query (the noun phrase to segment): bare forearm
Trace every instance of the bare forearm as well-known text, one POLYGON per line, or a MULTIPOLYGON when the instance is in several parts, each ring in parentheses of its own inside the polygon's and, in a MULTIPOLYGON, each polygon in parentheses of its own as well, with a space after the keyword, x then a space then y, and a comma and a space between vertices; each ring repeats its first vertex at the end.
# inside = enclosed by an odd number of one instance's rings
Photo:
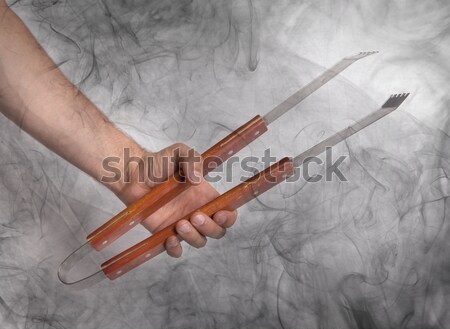
MULTIPOLYGON (((106 156, 121 156, 123 147, 129 147, 135 155, 141 152, 140 147, 131 139, 113 126, 109 121, 73 84, 68 81, 42 48, 19 18, 0 1, 0 109, 2 113, 47 147, 79 168, 98 180, 105 174, 101 163, 106 156)), ((110 188, 114 190, 120 187, 110 185, 110 188)))
MULTIPOLYGON (((120 159, 119 167, 124 168, 123 149, 129 147, 131 156, 151 156, 152 161, 146 161, 146 172, 150 176, 141 177, 141 166, 130 160, 130 183, 124 183, 122 179, 106 185, 126 204, 134 203, 158 184, 151 177, 168 178, 179 166, 191 184, 196 186, 176 197, 145 220, 145 227, 152 229, 165 226, 163 222, 170 221, 183 216, 218 196, 217 191, 204 180, 199 179, 202 175, 202 164, 189 147, 183 144, 175 144, 156 153, 145 153, 134 141, 114 127, 100 111, 71 83, 62 74, 18 17, 6 7, 4 0, 0 0, 0 108, 1 112, 38 140, 55 152, 98 180, 105 175, 110 177, 111 173, 103 169, 103 160, 107 157, 113 156, 120 159), (165 160, 173 161, 168 164, 165 160)), ((168 253, 178 258, 182 252, 178 236, 196 248, 205 245, 206 237, 220 238, 236 219, 236 213, 222 211, 215 214, 213 218, 197 212, 190 220, 180 221, 177 226, 177 236, 170 237, 165 244, 168 253)))

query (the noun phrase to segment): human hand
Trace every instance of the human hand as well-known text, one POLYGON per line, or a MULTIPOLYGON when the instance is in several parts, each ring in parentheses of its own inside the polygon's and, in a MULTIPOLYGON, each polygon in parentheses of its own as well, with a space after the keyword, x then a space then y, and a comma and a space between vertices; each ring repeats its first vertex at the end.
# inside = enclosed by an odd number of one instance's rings
MULTIPOLYGON (((179 170, 192 185, 188 190, 179 195, 143 221, 143 225, 151 232, 155 233, 210 201, 220 195, 203 177, 202 171, 203 167, 200 156, 187 146, 183 144, 175 144, 155 153, 142 151, 141 161, 136 159, 125 169, 129 174, 128 183, 124 183, 120 190, 115 193, 127 206, 140 198, 175 172, 179 170)), ((223 210, 210 217, 200 212, 194 212, 189 221, 184 219, 177 223, 176 230, 179 236, 172 236, 166 240, 165 246, 169 256, 180 257, 182 253, 180 238, 196 248, 204 247, 208 237, 217 239, 222 237, 227 229, 235 223, 237 215, 236 211, 232 212, 223 210)))
MULTIPOLYGON (((143 224, 153 233, 159 230, 218 196, 217 191, 201 178, 202 165, 200 161, 194 164, 188 146, 181 144, 176 144, 156 153, 144 152, 138 144, 112 124, 104 114, 74 85, 63 74, 16 14, 10 10, 4 0, 0 0, 0 112, 17 124, 21 128, 51 150, 109 188, 127 205, 144 195, 158 183, 149 179, 139 183, 139 170, 135 163, 130 164, 130 183, 117 182, 115 176, 106 181, 102 179, 112 172, 104 166, 106 158, 116 158, 120 166, 125 160, 121 158, 125 144, 134 156, 149 156, 153 158, 155 178, 161 176, 166 179, 180 166, 187 175, 187 179, 193 186, 145 220, 143 224), (179 150, 178 158, 170 158, 168 171, 164 172, 162 164, 165 157, 175 155, 175 149, 179 150), (187 162, 181 163, 182 158, 186 158, 187 162), (194 168, 200 173, 194 175, 194 168)), ((205 215, 203 224, 196 224, 197 213, 188 220, 181 221, 177 226, 178 235, 196 248, 204 245, 207 237, 218 238, 224 235, 226 228, 231 226, 236 220, 236 212, 219 211, 211 218, 205 215)), ((180 256, 182 251, 178 238, 172 237, 166 241, 167 252, 173 256, 180 256)))

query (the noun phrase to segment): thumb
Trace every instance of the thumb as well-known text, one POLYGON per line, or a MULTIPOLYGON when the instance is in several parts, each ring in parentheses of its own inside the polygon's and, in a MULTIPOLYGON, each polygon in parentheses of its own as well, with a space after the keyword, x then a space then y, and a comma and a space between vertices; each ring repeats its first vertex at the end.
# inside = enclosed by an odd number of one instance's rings
POLYGON ((203 160, 200 154, 193 149, 183 144, 180 144, 180 157, 178 160, 178 166, 181 170, 180 174, 186 178, 191 184, 196 185, 201 184, 203 177, 203 160))
POLYGON ((199 153, 195 152, 195 150, 182 143, 177 143, 166 148, 160 151, 154 156, 153 167, 153 172, 157 174, 162 180, 166 180, 169 176, 178 171, 182 177, 185 177, 191 184, 196 185, 200 184, 203 178, 203 161, 199 153))

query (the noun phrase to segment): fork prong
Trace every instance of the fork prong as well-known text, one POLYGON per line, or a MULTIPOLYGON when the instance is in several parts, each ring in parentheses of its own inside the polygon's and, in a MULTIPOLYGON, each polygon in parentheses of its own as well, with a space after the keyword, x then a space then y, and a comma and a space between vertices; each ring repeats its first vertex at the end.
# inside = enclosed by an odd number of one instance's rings
POLYGON ((360 52, 352 56, 347 57, 346 59, 355 60, 357 60, 377 53, 380 51, 363 51, 365 52, 360 52))
POLYGON ((409 93, 403 93, 399 94, 392 94, 387 101, 383 104, 382 108, 396 108, 400 106, 403 102, 409 95, 409 93))

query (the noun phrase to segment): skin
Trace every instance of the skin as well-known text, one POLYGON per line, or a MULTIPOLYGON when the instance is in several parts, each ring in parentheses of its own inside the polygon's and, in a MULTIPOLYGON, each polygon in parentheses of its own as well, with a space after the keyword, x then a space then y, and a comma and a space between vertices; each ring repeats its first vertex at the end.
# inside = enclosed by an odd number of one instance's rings
MULTIPOLYGON (((166 178, 179 168, 188 181, 194 186, 164 206, 144 221, 143 225, 153 233, 159 230, 218 196, 218 192, 207 182, 203 179, 201 162, 195 160, 195 155, 187 145, 175 144, 157 152, 151 152, 144 149, 128 136, 115 127, 102 112, 69 81, 57 67, 20 19, 6 4, 4 0, 0 0, 0 109, 3 114, 51 150, 100 182, 104 176, 111 175, 101 166, 104 158, 114 156, 120 158, 119 167, 128 168, 131 180, 127 183, 122 180, 111 183, 103 183, 127 205, 140 198, 158 184, 148 176, 140 183, 139 178, 139 166, 135 163, 124 164, 123 149, 128 147, 131 156, 144 158, 150 156, 155 164, 150 172, 159 177, 166 178), (171 159, 167 170, 163 170, 163 159, 177 154, 179 150, 179 156, 171 159)), ((221 238, 227 229, 233 225, 237 216, 236 212, 220 211, 211 218, 201 213, 194 213, 189 220, 182 220, 177 225, 178 237, 170 237, 165 243, 168 254, 178 258, 182 253, 180 238, 196 248, 204 247, 207 238, 221 238)))

